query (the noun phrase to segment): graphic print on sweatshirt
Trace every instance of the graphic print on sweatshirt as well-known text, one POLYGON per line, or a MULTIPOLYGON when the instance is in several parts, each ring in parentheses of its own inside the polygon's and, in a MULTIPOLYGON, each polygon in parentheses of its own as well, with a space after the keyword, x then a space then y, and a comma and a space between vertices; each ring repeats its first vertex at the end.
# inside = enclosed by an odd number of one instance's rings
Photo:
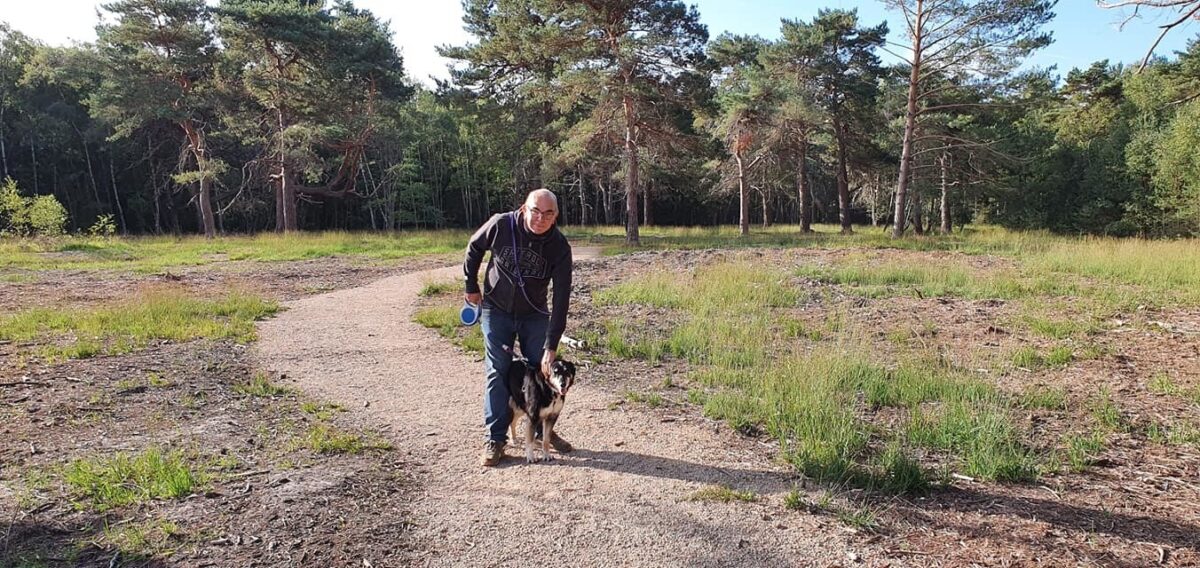
MULTIPOLYGON (((527 248, 521 248, 519 258, 521 269, 520 273, 523 278, 546 279, 550 277, 548 261, 537 251, 527 248)), ((499 267, 511 276, 515 275, 513 268, 513 246, 500 246, 495 256, 499 267)))

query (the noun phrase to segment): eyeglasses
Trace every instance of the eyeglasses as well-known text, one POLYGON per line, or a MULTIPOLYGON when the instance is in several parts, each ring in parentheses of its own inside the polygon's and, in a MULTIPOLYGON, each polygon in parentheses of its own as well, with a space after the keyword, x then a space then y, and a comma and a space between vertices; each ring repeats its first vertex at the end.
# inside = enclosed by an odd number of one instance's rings
POLYGON ((557 212, 553 210, 544 211, 534 207, 527 210, 531 217, 532 218, 549 219, 553 219, 557 214, 557 212))

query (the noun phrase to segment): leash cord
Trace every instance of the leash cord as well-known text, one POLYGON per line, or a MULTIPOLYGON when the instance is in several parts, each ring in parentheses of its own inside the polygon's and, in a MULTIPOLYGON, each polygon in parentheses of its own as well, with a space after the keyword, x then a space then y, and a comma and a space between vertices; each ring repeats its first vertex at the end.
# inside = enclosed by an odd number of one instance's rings
POLYGON ((514 211, 514 215, 510 219, 510 234, 512 239, 514 266, 514 273, 516 277, 516 283, 528 305, 537 312, 543 315, 550 316, 549 311, 544 311, 536 306, 530 299, 525 288, 525 284, 521 272, 521 268, 519 260, 519 252, 516 235, 517 228, 516 220, 518 213, 514 211))

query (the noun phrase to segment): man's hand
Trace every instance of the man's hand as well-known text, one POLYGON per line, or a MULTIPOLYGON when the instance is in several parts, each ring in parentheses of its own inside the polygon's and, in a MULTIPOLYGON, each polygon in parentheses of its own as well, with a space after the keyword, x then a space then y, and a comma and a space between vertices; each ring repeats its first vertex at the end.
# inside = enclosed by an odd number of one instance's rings
POLYGON ((541 369, 544 377, 548 380, 551 376, 552 363, 556 360, 556 351, 550 350, 545 350, 541 363, 541 369))
POLYGON ((465 300, 477 306, 481 304, 482 300, 482 293, 464 293, 465 300))

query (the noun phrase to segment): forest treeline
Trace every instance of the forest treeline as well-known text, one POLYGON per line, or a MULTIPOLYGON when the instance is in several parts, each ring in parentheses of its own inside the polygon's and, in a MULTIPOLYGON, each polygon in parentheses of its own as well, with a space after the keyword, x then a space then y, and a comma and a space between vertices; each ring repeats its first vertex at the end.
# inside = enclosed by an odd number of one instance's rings
MULTIPOLYGON (((40 222, 75 231, 109 227, 126 234, 467 227, 517 203, 524 191, 543 186, 556 190, 566 224, 625 224, 629 242, 637 242, 639 226, 738 223, 744 233, 755 225, 832 223, 888 226, 891 233, 949 231, 971 221, 1066 232, 1159 237, 1200 234, 1200 42, 1133 67, 1105 61, 1065 72, 1025 67, 1027 55, 1053 41, 1044 26, 1054 17, 1054 0, 883 0, 905 29, 864 21, 852 10, 825 9, 810 19, 783 19, 777 40, 726 34, 710 37, 695 8, 672 0, 464 0, 464 24, 474 40, 438 48, 455 63, 451 79, 428 89, 408 77, 386 23, 347 0, 220 0, 117 0, 103 6, 95 43, 49 47, 0 22, 0 232, 34 232, 40 222)), ((1194 19, 1200 1, 1170 8, 1194 19)))

